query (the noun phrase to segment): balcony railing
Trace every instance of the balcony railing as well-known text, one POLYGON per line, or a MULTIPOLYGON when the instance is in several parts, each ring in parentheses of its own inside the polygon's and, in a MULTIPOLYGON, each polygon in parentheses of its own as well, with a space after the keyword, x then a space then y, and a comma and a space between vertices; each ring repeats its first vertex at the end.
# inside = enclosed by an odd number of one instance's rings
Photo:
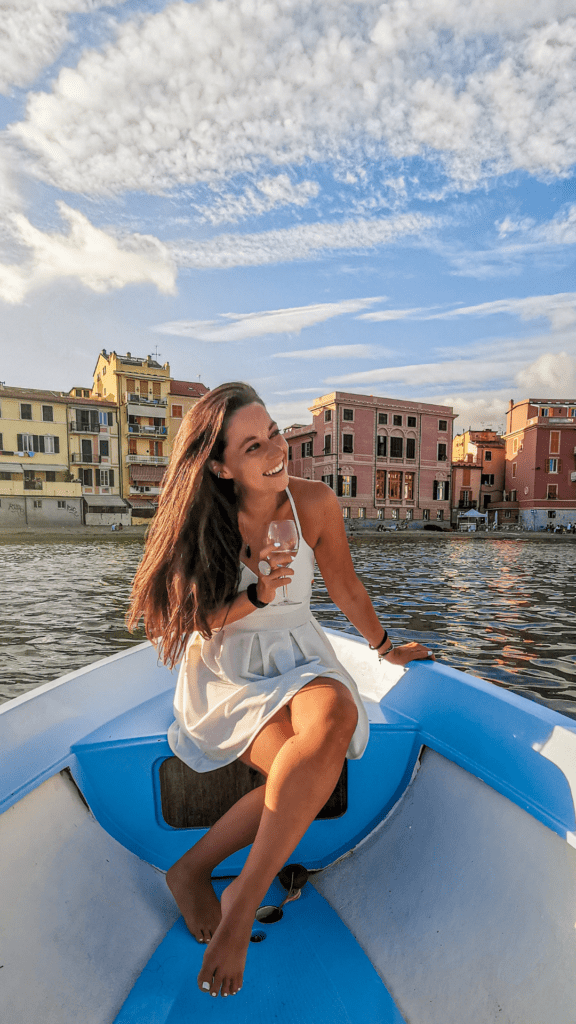
POLYGON ((137 424, 129 424, 128 429, 130 434, 167 436, 168 431, 166 426, 153 426, 137 424))
POLYGON ((77 421, 70 421, 70 430, 73 432, 98 434, 100 431, 100 423, 93 424, 81 423, 77 421))
POLYGON ((136 404, 154 407, 154 406, 167 407, 167 399, 163 398, 158 398, 150 399, 135 393, 125 393, 125 401, 130 404, 136 404))
POLYGON ((459 500, 458 504, 458 508, 465 509, 476 509, 478 504, 476 500, 459 500))
POLYGON ((30 480, 24 479, 23 485, 25 490, 42 490, 43 484, 42 480, 30 480))
POLYGON ((128 464, 146 464, 167 465, 169 461, 169 456, 153 455, 147 455, 129 454, 125 457, 128 464))

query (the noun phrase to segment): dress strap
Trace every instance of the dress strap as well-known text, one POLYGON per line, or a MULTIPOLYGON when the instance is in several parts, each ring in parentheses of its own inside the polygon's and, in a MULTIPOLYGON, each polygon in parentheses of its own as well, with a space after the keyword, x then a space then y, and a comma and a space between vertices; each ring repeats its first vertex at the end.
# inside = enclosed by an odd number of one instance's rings
POLYGON ((302 532, 296 508, 294 500, 288 487, 287 486, 286 490, 291 506, 294 518, 297 528, 300 540, 304 539, 303 538, 302 532))

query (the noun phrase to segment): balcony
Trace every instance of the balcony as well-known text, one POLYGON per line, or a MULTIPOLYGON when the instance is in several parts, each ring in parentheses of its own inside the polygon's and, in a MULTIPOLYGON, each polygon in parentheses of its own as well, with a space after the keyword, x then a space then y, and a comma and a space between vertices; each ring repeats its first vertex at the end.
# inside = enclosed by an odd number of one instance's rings
POLYGON ((167 436, 168 431, 166 426, 146 426, 138 424, 128 424, 128 430, 130 434, 146 435, 167 436))
POLYGON ((129 464, 154 465, 167 465, 169 461, 169 456, 151 455, 128 454, 125 461, 129 464))
POLYGON ((71 432, 98 434, 100 433, 100 424, 98 423, 87 424, 76 421, 70 421, 70 428, 71 432))
POLYGON ((24 490, 42 490, 43 486, 43 481, 34 479, 35 480, 30 480, 24 479, 23 484, 24 490))
POLYGON ((464 500, 458 500, 458 509, 476 509, 478 504, 476 500, 472 500, 468 501, 464 500))
POLYGON ((130 489, 130 495, 137 496, 141 496, 146 497, 150 495, 159 495, 161 492, 161 487, 157 486, 145 486, 139 487, 135 485, 131 484, 130 489))

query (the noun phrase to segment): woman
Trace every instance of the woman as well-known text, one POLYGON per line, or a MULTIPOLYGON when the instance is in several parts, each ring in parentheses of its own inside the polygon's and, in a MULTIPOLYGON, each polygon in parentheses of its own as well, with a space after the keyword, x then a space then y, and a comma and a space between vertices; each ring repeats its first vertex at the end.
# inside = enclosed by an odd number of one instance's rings
POLYGON ((315 558, 331 597, 379 656, 399 666, 430 654, 416 642, 393 648, 353 567, 337 496, 323 483, 287 477, 287 444, 253 388, 232 382, 209 392, 187 413, 177 437, 158 510, 134 584, 129 624, 133 628, 143 615, 148 636, 161 645, 164 660, 173 665, 184 654, 175 695, 175 720, 167 735, 172 750, 196 771, 208 771, 238 758, 264 775, 267 783, 242 797, 167 873, 168 884, 193 936, 208 945, 198 979, 199 987, 214 996, 239 992, 255 913, 275 877, 333 791, 346 758, 360 758, 368 741, 368 719, 354 681, 341 664, 308 609, 315 558), (266 541, 270 521, 294 520, 299 534, 299 549, 291 564, 266 541), (223 891, 220 904, 211 885, 212 871, 222 860, 250 844, 251 848, 241 874, 223 891), (275 604, 278 589, 287 584, 291 606, 275 604))

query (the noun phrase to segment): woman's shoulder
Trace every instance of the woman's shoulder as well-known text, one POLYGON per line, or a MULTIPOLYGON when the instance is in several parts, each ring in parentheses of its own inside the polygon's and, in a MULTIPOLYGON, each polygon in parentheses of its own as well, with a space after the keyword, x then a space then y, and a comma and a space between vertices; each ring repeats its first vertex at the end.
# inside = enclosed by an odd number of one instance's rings
POLYGON ((289 477, 289 488, 296 506, 304 535, 310 546, 314 548, 320 535, 322 526, 326 521, 326 516, 336 507, 339 517, 341 518, 338 502, 333 490, 323 482, 294 477, 289 477))

